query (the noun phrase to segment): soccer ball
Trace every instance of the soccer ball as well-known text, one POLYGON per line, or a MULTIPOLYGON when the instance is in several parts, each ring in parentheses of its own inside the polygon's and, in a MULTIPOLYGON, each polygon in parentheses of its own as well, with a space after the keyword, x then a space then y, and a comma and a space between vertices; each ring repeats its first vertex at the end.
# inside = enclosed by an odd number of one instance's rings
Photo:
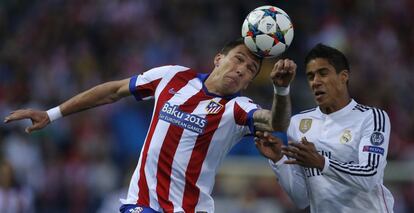
POLYGON ((290 45, 294 36, 294 30, 290 18, 286 12, 277 7, 271 6, 262 6, 255 9, 248 14, 242 26, 242 35, 245 44, 252 52, 260 57, 270 58, 275 57, 283 53, 290 45))

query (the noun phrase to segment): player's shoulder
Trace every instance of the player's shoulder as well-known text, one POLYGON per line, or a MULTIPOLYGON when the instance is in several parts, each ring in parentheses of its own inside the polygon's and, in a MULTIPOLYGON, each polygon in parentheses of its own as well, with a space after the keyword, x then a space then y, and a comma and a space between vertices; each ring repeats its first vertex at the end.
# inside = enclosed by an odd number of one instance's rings
MULTIPOLYGON (((376 107, 368 106, 360 104, 356 104, 352 110, 352 118, 358 119, 362 122, 365 129, 373 130, 375 132, 385 132, 390 130, 390 120, 386 111, 382 109, 376 107)), ((374 133, 375 136, 379 133, 374 133)))
POLYGON ((190 68, 184 66, 178 65, 162 65, 164 66, 160 66, 152 68, 146 72, 155 73, 161 73, 166 74, 170 73, 174 74, 179 72, 188 71, 192 72, 193 70, 190 68))
POLYGON ((178 65, 165 65, 163 66, 155 67, 143 73, 141 73, 141 75, 149 77, 149 78, 158 79, 170 80, 171 79, 175 76, 179 76, 183 79, 190 79, 195 77, 199 74, 192 69, 184 66, 178 65))
POLYGON ((234 106, 238 106, 244 108, 251 108, 253 105, 256 108, 261 109, 261 106, 255 103, 254 102, 251 98, 243 96, 237 96, 233 98, 228 102, 234 104, 234 106))
POLYGON ((232 99, 232 100, 236 102, 243 103, 253 103, 253 100, 251 98, 244 96, 237 96, 232 99))
POLYGON ((376 107, 365 105, 358 103, 352 108, 352 112, 354 116, 362 117, 367 118, 367 117, 374 118, 383 118, 388 117, 388 115, 386 111, 382 109, 376 107))
POLYGON ((317 107, 312 108, 303 110, 292 116, 292 119, 300 119, 306 117, 314 117, 318 115, 317 111, 317 107))
POLYGON ((178 65, 165 65, 163 66, 162 66, 154 68, 154 69, 163 70, 161 71, 175 72, 190 71, 190 72, 193 71, 192 69, 184 66, 178 65))
POLYGON ((373 107, 365 105, 358 103, 357 102, 353 108, 352 107, 352 112, 354 113, 363 114, 367 114, 367 112, 369 113, 372 109, 373 107))

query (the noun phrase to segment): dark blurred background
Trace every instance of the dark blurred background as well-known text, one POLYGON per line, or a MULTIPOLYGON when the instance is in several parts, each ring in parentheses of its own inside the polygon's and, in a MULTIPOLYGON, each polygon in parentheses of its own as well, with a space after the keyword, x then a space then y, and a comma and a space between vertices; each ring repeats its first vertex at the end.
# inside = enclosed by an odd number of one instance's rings
MULTIPOLYGON (((213 57, 226 42, 240 36, 241 25, 246 15, 256 7, 269 4, 280 7, 290 15, 295 29, 295 37, 289 50, 282 56, 294 59, 299 66, 297 77, 292 87, 293 113, 315 106, 305 78, 303 62, 306 52, 314 45, 321 42, 341 49, 349 58, 351 66, 351 94, 360 103, 381 108, 388 112, 392 125, 392 130, 388 155, 388 165, 385 175, 385 185, 390 188, 395 198, 395 212, 414 212, 413 198, 414 194, 414 96, 411 92, 414 84, 414 26, 414 1, 408 0, 361 1, 353 0, 291 0, 287 1, 209 0, 95 0, 31 0, 1 0, 0 5, 0 116, 4 118, 10 111, 21 108, 49 109, 82 91, 102 82, 126 78, 156 66, 176 64, 192 67, 200 72, 209 72, 213 66, 213 57)), ((0 212, 116 212, 120 204, 118 200, 125 197, 130 177, 136 165, 152 112, 152 102, 137 103, 132 97, 113 104, 60 119, 41 131, 28 135, 23 132, 29 121, 17 122, 0 126, 0 212)), ((232 150, 217 178, 214 194, 216 202, 216 212, 303 212, 296 209, 278 185, 265 159, 258 154, 250 138, 246 138, 232 150)), ((266 73, 261 73, 245 94, 267 109, 271 105, 272 89, 266 73)))

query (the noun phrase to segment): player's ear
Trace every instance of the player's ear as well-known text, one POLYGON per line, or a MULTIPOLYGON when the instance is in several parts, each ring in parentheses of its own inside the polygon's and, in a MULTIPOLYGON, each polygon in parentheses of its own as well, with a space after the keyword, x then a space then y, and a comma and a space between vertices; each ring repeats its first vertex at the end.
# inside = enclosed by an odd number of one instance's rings
POLYGON ((217 67, 218 67, 222 58, 223 58, 223 54, 219 53, 215 56, 214 61, 214 66, 217 67))
POLYGON ((340 73, 341 82, 344 84, 346 84, 348 82, 349 78, 349 71, 347 70, 342 70, 340 73))

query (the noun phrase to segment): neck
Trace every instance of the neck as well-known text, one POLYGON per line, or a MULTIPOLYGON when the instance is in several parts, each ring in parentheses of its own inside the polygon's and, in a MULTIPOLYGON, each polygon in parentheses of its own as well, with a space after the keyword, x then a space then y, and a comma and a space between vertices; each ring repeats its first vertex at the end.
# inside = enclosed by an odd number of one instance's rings
POLYGON ((224 96, 224 95, 219 88, 220 88, 220 84, 218 84, 218 80, 214 74, 214 72, 212 72, 205 81, 204 84, 208 92, 212 93, 217 95, 224 96))
POLYGON ((328 106, 320 106, 320 110, 324 113, 326 114, 330 114, 337 111, 341 110, 343 108, 351 102, 351 98, 349 96, 346 98, 342 98, 341 100, 337 101, 334 103, 328 106))

